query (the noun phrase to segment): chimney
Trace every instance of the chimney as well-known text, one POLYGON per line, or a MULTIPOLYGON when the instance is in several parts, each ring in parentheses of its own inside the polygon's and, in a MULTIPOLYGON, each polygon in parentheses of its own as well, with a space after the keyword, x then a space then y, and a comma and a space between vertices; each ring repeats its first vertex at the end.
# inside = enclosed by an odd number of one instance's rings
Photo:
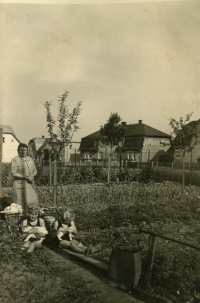
POLYGON ((42 134, 42 138, 45 138, 44 134, 43 136, 42 134))
POLYGON ((126 126, 126 122, 121 122, 122 127, 123 126, 126 126))
POLYGON ((138 120, 138 123, 141 124, 142 124, 142 120, 138 120))

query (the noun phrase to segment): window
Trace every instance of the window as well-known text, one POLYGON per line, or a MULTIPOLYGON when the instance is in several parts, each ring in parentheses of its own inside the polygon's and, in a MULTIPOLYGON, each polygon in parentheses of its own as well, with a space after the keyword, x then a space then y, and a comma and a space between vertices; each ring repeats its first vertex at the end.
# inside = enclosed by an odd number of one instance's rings
POLYGON ((181 151, 175 151, 175 157, 181 157, 181 151))
POLYGON ((99 143, 99 147, 103 148, 104 146, 103 142, 100 140, 99 143))
POLYGON ((113 153, 112 156, 112 160, 117 161, 118 157, 117 158, 117 153, 113 153))
POLYGON ((136 154, 134 153, 130 153, 132 154, 128 154, 127 157, 128 160, 135 160, 136 156, 136 154))
POLYGON ((153 139, 149 139, 149 144, 147 145, 152 146, 153 146, 153 139))
POLYGON ((91 159, 91 155, 89 154, 85 154, 85 157, 84 158, 88 160, 91 159))
POLYGON ((3 137, 3 143, 5 143, 5 137, 3 137))
POLYGON ((166 139, 161 139, 160 142, 161 147, 162 146, 166 143, 165 140, 166 139))
POLYGON ((98 155, 98 159, 102 160, 103 158, 103 152, 99 152, 98 155))

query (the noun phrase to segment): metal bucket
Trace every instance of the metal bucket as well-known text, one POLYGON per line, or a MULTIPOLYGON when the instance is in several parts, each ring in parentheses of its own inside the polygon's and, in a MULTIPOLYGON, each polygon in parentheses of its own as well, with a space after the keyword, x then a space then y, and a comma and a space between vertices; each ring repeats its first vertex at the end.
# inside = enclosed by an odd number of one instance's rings
POLYGON ((133 288, 137 286, 139 280, 141 275, 142 264, 141 257, 141 252, 137 252, 133 248, 129 247, 123 247, 117 247, 113 249, 109 260, 108 269, 108 279, 111 284, 114 284, 119 287, 125 288, 129 287, 133 288))

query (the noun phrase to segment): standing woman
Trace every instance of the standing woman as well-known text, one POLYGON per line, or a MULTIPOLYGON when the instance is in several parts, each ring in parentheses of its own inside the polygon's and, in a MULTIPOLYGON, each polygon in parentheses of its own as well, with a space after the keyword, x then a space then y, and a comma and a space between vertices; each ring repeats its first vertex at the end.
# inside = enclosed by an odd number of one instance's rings
POLYGON ((14 179, 13 185, 14 195, 14 203, 15 203, 22 206, 23 211, 26 212, 28 204, 34 204, 39 205, 37 194, 32 186, 32 184, 34 181, 34 177, 37 173, 37 172, 33 159, 28 156, 27 157, 28 147, 25 143, 20 143, 18 147, 18 156, 14 157, 11 161, 11 173, 14 179))

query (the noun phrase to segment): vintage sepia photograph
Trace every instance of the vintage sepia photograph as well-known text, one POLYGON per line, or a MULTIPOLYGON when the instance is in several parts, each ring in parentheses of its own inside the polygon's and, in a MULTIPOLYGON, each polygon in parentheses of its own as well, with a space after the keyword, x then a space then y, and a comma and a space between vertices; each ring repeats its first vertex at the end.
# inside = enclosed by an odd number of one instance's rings
POLYGON ((0 184, 0 302, 5 303, 167 303, 200 303, 200 50, 200 2, 191 0, 137 0, 127 1, 77 0, 19 1, 11 0, 0 3, 0 184))

